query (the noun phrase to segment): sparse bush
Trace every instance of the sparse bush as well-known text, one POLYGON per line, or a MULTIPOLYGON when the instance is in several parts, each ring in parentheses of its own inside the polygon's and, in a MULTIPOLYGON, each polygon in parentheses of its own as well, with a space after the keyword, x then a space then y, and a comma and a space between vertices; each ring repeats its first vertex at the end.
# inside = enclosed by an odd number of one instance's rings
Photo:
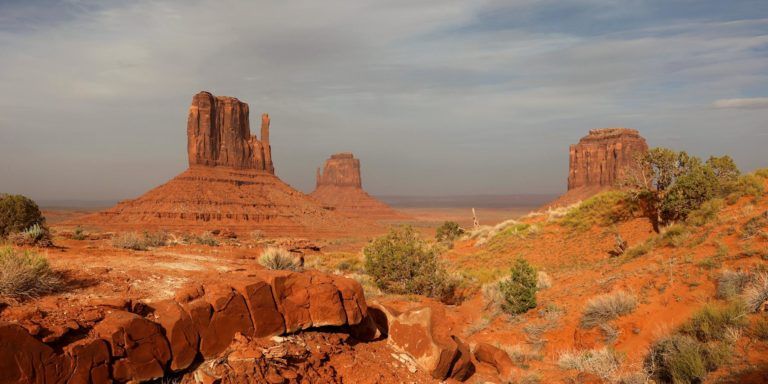
POLYGON ((141 234, 134 232, 126 232, 112 238, 112 243, 113 247, 132 250, 141 251, 147 250, 151 247, 155 247, 166 246, 168 239, 168 235, 164 232, 151 232, 145 231, 141 234))
POLYGON ((717 282, 717 298, 722 299, 730 299, 742 293, 745 288, 752 279, 752 275, 749 273, 741 271, 734 271, 726 269, 721 272, 717 282))
POLYGON ((43 226, 45 221, 37 205, 33 200, 21 195, 12 195, 0 194, 0 238, 5 238, 10 234, 23 231, 35 225, 43 226))
POLYGON ((495 313, 501 311, 501 306, 504 299, 500 291, 499 286, 500 280, 495 282, 487 283, 482 285, 481 290, 483 295, 484 303, 484 308, 489 311, 495 313))
POLYGON ((622 356, 618 354, 612 349, 606 347, 599 349, 565 352, 561 354, 558 360, 559 367, 563 369, 572 369, 596 375, 606 381, 613 381, 619 371, 622 360, 622 356))
POLYGON ((685 220, 687 224, 694 226, 702 226, 716 219, 718 214, 722 209, 724 203, 724 199, 713 199, 703 203, 699 208, 689 213, 688 217, 685 220))
POLYGON ((747 323, 745 315, 747 310, 743 303, 739 302, 732 302, 724 306, 707 305, 694 315, 680 328, 680 332, 695 338, 702 342, 721 341, 725 339, 729 329, 741 329, 745 327, 747 323))
POLYGON ((200 235, 192 234, 185 234, 183 238, 183 242, 188 244, 192 244, 212 246, 218 246, 219 242, 216 238, 214 234, 210 232, 204 232, 200 235))
POLYGON ((276 270, 281 270, 300 271, 302 268, 300 264, 290 251, 281 248, 267 247, 262 253, 258 261, 261 265, 269 269, 276 270))
POLYGON ((691 337, 682 335, 673 335, 657 342, 651 347, 651 351, 645 360, 645 366, 652 374, 652 378, 661 383, 701 383, 708 373, 708 368, 711 364, 708 361, 706 352, 701 343, 691 337))
POLYGON ((74 230, 72 235, 72 239, 75 240, 81 241, 86 239, 87 238, 87 234, 85 232, 83 227, 79 226, 77 226, 74 230))
POLYGON ((586 306, 580 323, 583 328, 591 328, 599 325, 619 317, 633 312, 637 305, 637 299, 632 295, 623 291, 618 291, 614 293, 598 296, 589 300, 586 306))
POLYGON ((754 337, 760 340, 764 341, 768 341, 768 318, 762 316, 757 319, 752 328, 751 333, 754 337))
POLYGON ((537 275, 533 267, 524 259, 519 258, 515 261, 510 273, 510 277, 499 282, 498 284, 500 293, 503 298, 501 307, 504 312, 511 314, 519 314, 524 313, 531 309, 536 307, 537 275))
POLYGON ((684 225, 680 224, 673 224, 663 230, 660 238, 658 244, 664 246, 680 247, 682 245, 688 234, 688 229, 684 225))
POLYGON ((552 280, 551 278, 546 272, 542 271, 538 271, 537 274, 537 284, 536 286, 537 290, 542 290, 547 289, 552 287, 552 280))
POLYGON ((17 251, 10 247, 2 247, 0 251, 0 295, 16 299, 30 298, 54 291, 60 287, 61 281, 57 275, 51 270, 48 261, 44 256, 28 251, 17 251))
POLYGON ((745 196, 751 196, 758 198, 764 194, 765 190, 764 184, 765 182, 765 177, 761 177, 756 173, 741 176, 735 184, 732 192, 727 197, 727 202, 730 204, 734 204, 741 198, 745 196))
POLYGON ((626 250, 625 254, 630 258, 635 258, 643 256, 647 254, 655 247, 656 243, 655 239, 650 239, 647 241, 636 245, 626 250))
POLYGON ((745 287, 743 296, 747 307, 750 311, 758 311, 768 299, 768 273, 761 272, 754 276, 754 279, 745 287))
POLYGON ((14 244, 18 246, 31 246, 48 247, 53 246, 52 237, 48 228, 39 224, 35 224, 24 231, 13 233, 9 236, 9 240, 14 244))
POLYGON ((126 232, 112 238, 112 243, 113 247, 132 250, 143 251, 148 249, 148 248, 141 235, 135 232, 126 232))
POLYGON ((766 211, 761 214, 750 219, 743 225, 742 230, 742 238, 747 239, 751 238, 760 233, 764 228, 768 227, 768 211, 766 211))
POLYGON ((390 230, 387 235, 375 239, 363 249, 365 259, 364 263, 366 272, 373 277, 375 284, 385 292, 399 294, 418 294, 438 298, 445 301, 452 300, 459 281, 449 275, 434 249, 421 239, 412 227, 408 226, 390 230))
POLYGON ((451 242, 457 239, 464 234, 464 230, 460 227, 458 223, 451 221, 445 221, 442 225, 437 228, 435 237, 438 242, 451 242))
POLYGON ((628 196, 625 192, 617 191, 608 191, 596 195, 586 200, 568 211, 560 221, 560 224, 572 228, 582 230, 586 230, 595 225, 607 226, 613 224, 626 220, 632 217, 637 207, 629 200, 628 196))

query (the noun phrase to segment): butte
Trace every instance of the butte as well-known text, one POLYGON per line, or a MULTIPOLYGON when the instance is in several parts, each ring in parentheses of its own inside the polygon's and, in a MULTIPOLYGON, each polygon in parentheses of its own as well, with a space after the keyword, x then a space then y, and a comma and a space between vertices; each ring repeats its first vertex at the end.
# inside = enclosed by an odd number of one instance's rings
POLYGON ((233 97, 215 96, 208 92, 200 92, 194 96, 188 113, 187 134, 188 169, 172 179, 137 198, 120 202, 112 208, 83 217, 78 223, 115 228, 211 229, 224 228, 243 230, 261 230, 270 235, 309 235, 341 232, 349 223, 349 219, 322 207, 316 200, 294 189, 279 179, 275 174, 269 137, 270 119, 266 113, 261 116, 261 138, 251 135, 249 121, 249 105, 233 97))
POLYGON ((648 151, 648 146, 645 140, 637 130, 625 128, 605 128, 590 130, 588 135, 581 138, 578 143, 570 146, 569 161, 568 189, 566 193, 546 206, 549 207, 566 206, 588 198, 598 193, 609 189, 618 188, 620 183, 627 173, 635 164, 637 157, 648 151))
POLYGON ((322 170, 318 167, 316 179, 316 188, 310 195, 326 206, 348 217, 376 220, 391 220, 408 218, 407 216, 396 211, 384 203, 369 195, 362 187, 360 160, 354 157, 353 153, 336 153, 327 159, 322 170))

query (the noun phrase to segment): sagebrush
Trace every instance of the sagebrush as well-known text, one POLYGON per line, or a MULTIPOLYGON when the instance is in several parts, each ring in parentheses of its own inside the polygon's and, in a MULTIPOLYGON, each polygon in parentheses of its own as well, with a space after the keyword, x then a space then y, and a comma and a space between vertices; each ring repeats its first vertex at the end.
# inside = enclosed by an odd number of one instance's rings
POLYGON ((274 270, 282 270, 299 271, 303 268, 295 256, 289 251, 282 248, 268 247, 262 253, 258 260, 259 263, 266 268, 274 270))
POLYGON ((46 257, 30 251, 18 251, 10 247, 1 247, 0 252, 0 296, 20 299, 37 297, 43 294, 53 292, 61 287, 61 279, 51 269, 46 257))

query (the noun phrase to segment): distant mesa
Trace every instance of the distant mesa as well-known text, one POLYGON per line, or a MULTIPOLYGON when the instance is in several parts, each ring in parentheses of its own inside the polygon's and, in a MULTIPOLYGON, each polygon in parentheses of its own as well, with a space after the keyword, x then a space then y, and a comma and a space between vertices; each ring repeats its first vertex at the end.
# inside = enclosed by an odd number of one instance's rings
POLYGON ((377 220, 386 219, 401 219, 407 216, 400 213, 373 197, 363 190, 362 186, 360 160, 354 157, 352 153, 345 152, 331 155, 326 161, 322 170, 318 167, 316 178, 316 189, 309 195, 320 201, 323 205, 335 210, 348 217, 357 217, 377 220))
POLYGON ((323 208, 316 200, 294 189, 276 177, 269 138, 270 119, 267 113, 261 116, 261 140, 250 133, 248 105, 234 97, 216 96, 208 92, 200 92, 193 97, 189 111, 187 129, 189 168, 171 180, 135 199, 124 201, 109 209, 80 219, 81 223, 110 227, 209 228, 260 229, 268 233, 297 235, 341 232, 344 225, 351 224, 343 216, 323 208))
POLYGON ((578 143, 570 146, 568 185, 568 192, 547 206, 551 207, 568 205, 590 197, 602 191, 616 187, 635 163, 636 156, 649 150, 645 140, 637 130, 626 128, 603 128, 590 130, 588 135, 581 138, 578 143))

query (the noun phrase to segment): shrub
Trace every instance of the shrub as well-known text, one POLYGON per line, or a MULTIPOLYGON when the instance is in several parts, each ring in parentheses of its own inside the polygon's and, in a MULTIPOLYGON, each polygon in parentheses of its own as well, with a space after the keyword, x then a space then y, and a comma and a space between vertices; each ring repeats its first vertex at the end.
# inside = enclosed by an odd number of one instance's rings
POLYGON ((742 239, 748 239, 760 233, 762 229, 768 226, 768 211, 766 211, 761 214, 750 219, 743 225, 742 230, 742 239))
POLYGON ((82 241, 80 240, 84 240, 88 237, 84 230, 81 226, 77 226, 74 230, 73 232, 72 239, 75 240, 82 241))
POLYGON ((593 374, 609 382, 616 376, 621 365, 622 357, 612 349, 604 347, 599 349, 565 352, 561 354, 558 360, 558 365, 563 369, 574 369, 579 371, 593 374))
POLYGON ((768 301, 768 273, 762 272, 757 274, 751 282, 746 287, 743 294, 745 303, 747 307, 750 311, 758 311, 765 302, 768 301))
POLYGON ((38 254, 28 251, 17 251, 10 247, 0 248, 0 296, 2 296, 18 299, 36 297, 42 294, 52 292, 60 287, 60 280, 56 274, 52 271, 46 258, 38 254))
POLYGON ((647 254, 655 247, 656 243, 655 239, 652 238, 645 242, 634 246, 626 250, 625 254, 630 258, 635 258, 643 256, 647 254))
POLYGON ((193 236, 192 241, 194 243, 200 245, 214 246, 218 246, 219 242, 211 232, 204 232, 198 236, 193 236))
POLYGON ((745 196, 751 196, 758 198, 762 196, 765 191, 765 186, 764 188, 765 179, 754 173, 752 174, 744 175, 739 178, 735 184, 732 192, 727 197, 728 203, 733 204, 741 198, 745 196))
POLYGON ((26 230, 9 235, 9 240, 14 244, 18 246, 32 246, 49 247, 53 245, 51 234, 47 227, 35 224, 26 230))
POLYGON ((629 219, 633 216, 636 207, 631 201, 625 192, 615 191, 608 191, 596 195, 586 200, 572 209, 570 209, 560 221, 561 225, 572 228, 582 230, 586 230, 595 225, 601 225, 606 226, 629 219))
POLYGON ((713 199, 703 203, 699 208, 689 213, 686 219, 687 224, 695 226, 702 226, 716 219, 718 214, 722 209, 724 205, 724 199, 713 199))
POLYGON ((41 226, 44 224, 44 219, 37 205, 33 200, 21 195, 8 195, 0 194, 0 238, 4 238, 13 233, 23 231, 37 224, 41 226))
POLYGON ((112 238, 112 243, 113 247, 140 251, 144 251, 152 247, 158 247, 165 246, 168 241, 168 234, 165 232, 152 232, 144 231, 141 235, 135 232, 126 232, 112 238))
POLYGON ((717 298, 722 299, 730 299, 742 293, 745 288, 752 279, 752 275, 746 272, 738 271, 734 271, 726 269, 722 271, 717 281, 717 298))
POLYGON ((542 271, 538 271, 537 274, 537 284, 536 286, 537 290, 542 290, 547 289, 552 287, 552 280, 551 278, 546 272, 542 271))
POLYGON ((589 300, 584 310, 580 323, 583 328, 591 328, 632 312, 636 309, 637 300, 634 296, 623 291, 618 291, 614 293, 598 296, 589 300))
POLYGON ((733 302, 723 306, 707 305, 694 315, 680 328, 680 332, 695 338, 702 342, 721 341, 726 338, 729 329, 740 329, 745 327, 747 323, 746 315, 746 309, 743 303, 739 302, 733 302))
POLYGON ((652 372, 652 376, 657 382, 668 383, 697 383, 703 381, 708 372, 708 363, 706 353, 701 343, 690 337, 682 335, 673 335, 657 342, 651 347, 651 351, 645 360, 645 367, 652 372))
POLYGON ((764 341, 768 340, 768 318, 763 316, 758 318, 754 324, 751 332, 754 337, 760 340, 764 341))
POLYGON ((437 228, 435 237, 438 242, 451 242, 457 239, 464 234, 464 230, 459 227, 458 223, 450 221, 445 221, 442 225, 437 228))
POLYGON ((393 229, 386 235, 376 238, 363 249, 365 259, 364 264, 366 272, 372 276, 377 287, 385 292, 397 294, 418 294, 448 300, 452 297, 457 285, 456 281, 449 276, 443 264, 439 261, 437 252, 424 241, 418 235, 412 227, 406 226, 393 229))
POLYGON ((258 260, 259 264, 269 269, 276 270, 281 270, 300 271, 302 267, 298 261, 297 263, 297 258, 292 255, 290 251, 281 248, 267 247, 262 253, 258 260))
POLYGON ((515 262, 510 272, 510 277, 499 282, 499 291, 503 299, 501 306, 503 311, 510 314, 519 314, 524 313, 531 309, 536 307, 537 278, 537 274, 533 267, 524 259, 518 258, 515 262))
POLYGON ((687 237, 689 232, 687 227, 681 224, 673 224, 672 226, 666 227, 661 235, 659 242, 660 245, 665 246, 680 247, 684 241, 687 237))

